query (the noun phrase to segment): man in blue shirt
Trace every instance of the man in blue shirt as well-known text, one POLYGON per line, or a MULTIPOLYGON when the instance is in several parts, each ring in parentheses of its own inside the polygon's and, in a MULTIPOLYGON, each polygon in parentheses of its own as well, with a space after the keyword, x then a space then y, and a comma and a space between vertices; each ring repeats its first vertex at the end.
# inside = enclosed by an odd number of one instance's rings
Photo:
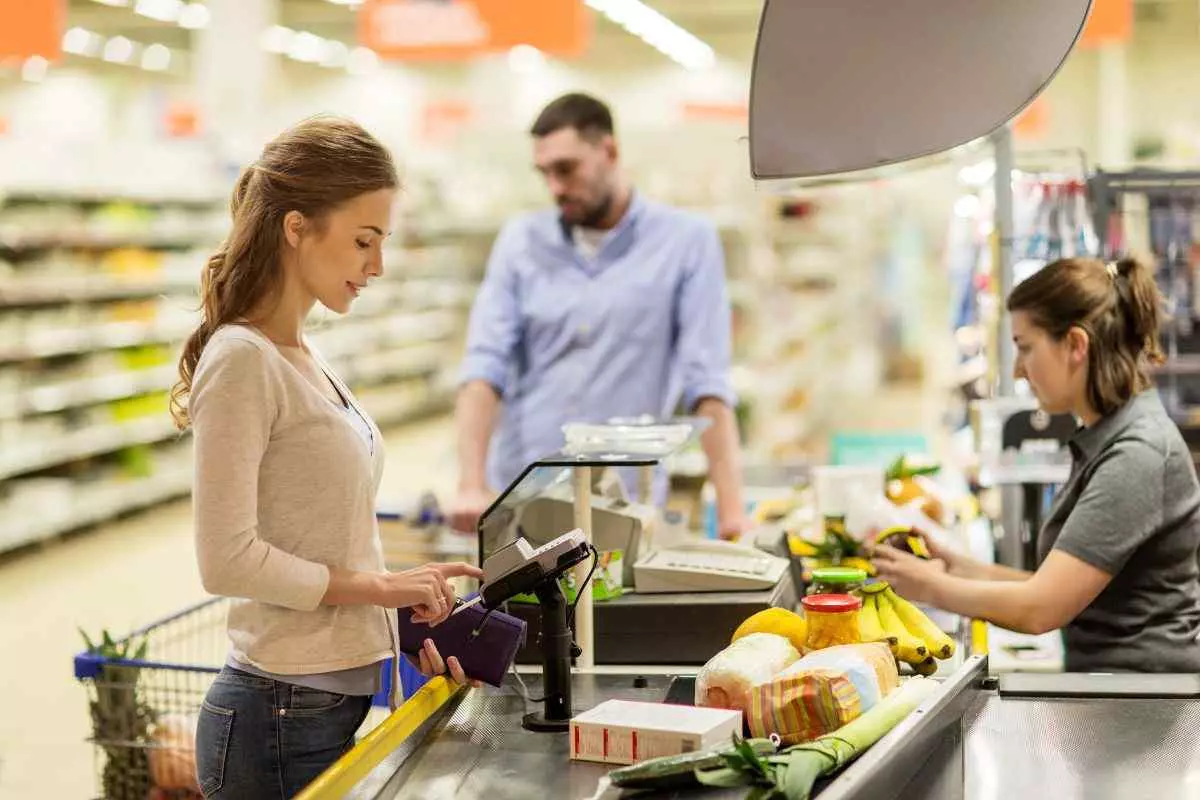
POLYGON ((719 534, 733 539, 746 527, 740 480, 741 458, 730 376, 730 310, 720 238, 714 227, 699 216, 652 202, 635 192, 622 173, 611 113, 605 104, 585 94, 568 94, 547 105, 533 125, 534 160, 558 207, 513 218, 498 235, 472 312, 456 410, 460 474, 459 492, 451 509, 451 520, 459 530, 471 530, 492 499, 529 463, 563 446, 562 425, 571 422, 604 422, 615 417, 670 417, 682 401, 685 411, 709 418, 712 423, 702 440, 717 498, 719 534))

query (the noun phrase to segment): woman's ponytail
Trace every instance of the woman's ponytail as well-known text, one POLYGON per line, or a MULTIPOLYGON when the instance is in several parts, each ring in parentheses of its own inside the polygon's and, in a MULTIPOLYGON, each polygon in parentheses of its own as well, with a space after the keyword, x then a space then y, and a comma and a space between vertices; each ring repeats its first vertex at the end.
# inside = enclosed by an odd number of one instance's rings
POLYGON ((1144 262, 1132 257, 1125 257, 1116 262, 1116 282, 1130 343, 1149 364, 1161 364, 1165 359, 1160 343, 1160 328, 1163 314, 1162 297, 1151 270, 1144 262))
POLYGON ((1148 367, 1164 360, 1159 341, 1159 328, 1163 315, 1163 301, 1150 267, 1135 258, 1124 258, 1112 264, 1090 258, 1068 258, 1052 262, 1014 288, 1006 303, 1009 312, 1026 312, 1035 325, 1060 341, 1073 327, 1084 331, 1089 339, 1087 391, 1088 400, 1093 409, 1102 415, 1113 413, 1138 393, 1153 386, 1148 367))

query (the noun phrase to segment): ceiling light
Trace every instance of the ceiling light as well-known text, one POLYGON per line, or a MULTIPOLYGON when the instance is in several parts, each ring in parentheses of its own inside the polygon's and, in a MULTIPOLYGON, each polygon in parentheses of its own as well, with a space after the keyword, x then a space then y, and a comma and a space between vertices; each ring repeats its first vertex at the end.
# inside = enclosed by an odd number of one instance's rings
POLYGON ((508 54, 508 61, 510 68, 514 73, 523 74, 529 74, 536 71, 546 60, 544 55, 540 49, 523 43, 512 48, 508 54))
POLYGON ((135 13, 157 21, 172 23, 178 20, 185 4, 180 0, 136 0, 135 13))
POLYGON ((211 13, 207 6, 201 3, 195 2, 187 4, 182 10, 179 16, 178 23, 181 27, 191 30, 199 30, 207 27, 211 19, 211 13))
POLYGON ((657 11, 644 4, 641 0, 585 0, 586 4, 686 68, 699 69, 711 66, 715 61, 715 53, 710 46, 657 11))
POLYGON ((299 31, 293 38, 287 50, 287 56, 295 60, 307 63, 320 63, 325 54, 325 43, 322 38, 307 31, 299 31))
POLYGON ((363 0, 326 0, 330 3, 334 5, 349 7, 353 8, 362 4, 363 0))
POLYGON ((41 82, 47 74, 49 63, 44 57, 38 56, 33 56, 25 60, 21 68, 21 76, 23 80, 30 82, 41 82))
POLYGON ((115 63, 128 63, 134 54, 134 43, 130 40, 122 36, 118 36, 111 39, 104 45, 103 54, 103 60, 115 63))
POLYGON ((84 28, 75 27, 68 30, 64 35, 61 48, 67 53, 84 56, 93 57, 99 54, 103 39, 97 34, 84 28))
POLYGON ((378 68, 379 62, 377 54, 369 48, 365 47, 356 47, 350 53, 347 63, 347 70, 353 75, 361 76, 369 74, 378 68))
POLYGON ((142 68, 148 71, 164 71, 169 68, 171 61, 171 52, 169 48, 159 42, 148 46, 143 53, 140 64, 142 68))
POLYGON ((269 52, 280 54, 286 53, 297 33, 289 28, 277 25, 273 25, 264 32, 262 38, 262 47, 269 52))
POLYGON ((338 41, 326 40, 325 54, 321 61, 322 66, 330 68, 341 68, 346 66, 348 62, 350 50, 343 42, 338 41))
POLYGON ((93 0, 94 2, 111 7, 127 7, 131 0, 93 0))

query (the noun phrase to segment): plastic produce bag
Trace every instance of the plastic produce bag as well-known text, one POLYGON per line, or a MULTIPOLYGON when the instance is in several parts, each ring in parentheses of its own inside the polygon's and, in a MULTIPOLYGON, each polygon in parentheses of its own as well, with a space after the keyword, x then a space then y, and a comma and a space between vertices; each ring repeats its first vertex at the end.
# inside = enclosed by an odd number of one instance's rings
POLYGON ((767 737, 777 733, 785 745, 792 745, 809 741, 839 728, 860 716, 899 686, 899 679, 895 661, 886 642, 831 647, 812 653, 795 662, 770 680, 755 687, 745 712, 752 735, 767 737))
POLYGON ((699 706, 746 711, 753 687, 770 680, 800 658, 800 654, 788 639, 778 635, 765 633, 754 633, 739 639, 713 657, 697 674, 695 704, 699 706))

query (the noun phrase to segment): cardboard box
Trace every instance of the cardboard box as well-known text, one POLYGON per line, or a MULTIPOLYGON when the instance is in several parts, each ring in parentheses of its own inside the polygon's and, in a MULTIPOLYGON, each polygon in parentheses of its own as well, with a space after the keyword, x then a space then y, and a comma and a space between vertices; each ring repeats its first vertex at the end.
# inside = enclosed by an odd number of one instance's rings
POLYGON ((693 752, 728 743, 733 734, 742 732, 743 714, 738 711, 665 704, 609 700, 573 718, 570 727, 570 759, 620 765, 628 765, 655 758, 693 752))

